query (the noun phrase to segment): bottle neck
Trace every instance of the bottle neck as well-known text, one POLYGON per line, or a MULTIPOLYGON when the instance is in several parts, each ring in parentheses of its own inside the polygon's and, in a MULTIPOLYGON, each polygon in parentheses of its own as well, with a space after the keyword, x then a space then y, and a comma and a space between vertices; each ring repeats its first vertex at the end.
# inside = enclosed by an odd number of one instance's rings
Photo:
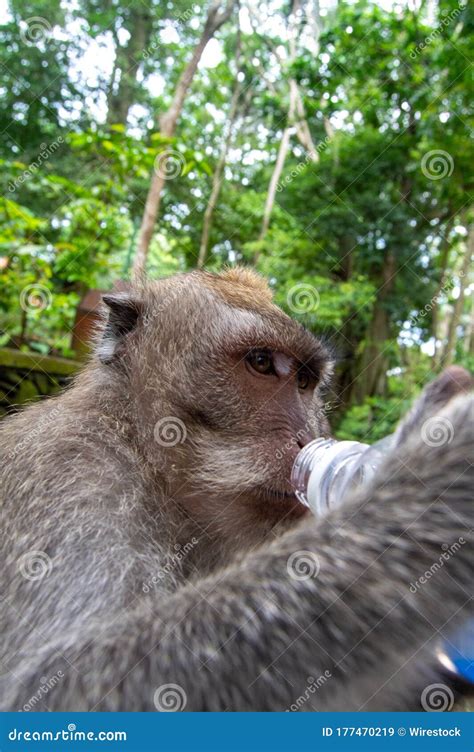
POLYGON ((316 439, 303 448, 297 457, 292 470, 291 481, 297 498, 314 512, 318 516, 342 501, 344 492, 350 480, 354 478, 354 471, 363 453, 368 449, 369 445, 354 441, 338 441, 334 439, 316 439))

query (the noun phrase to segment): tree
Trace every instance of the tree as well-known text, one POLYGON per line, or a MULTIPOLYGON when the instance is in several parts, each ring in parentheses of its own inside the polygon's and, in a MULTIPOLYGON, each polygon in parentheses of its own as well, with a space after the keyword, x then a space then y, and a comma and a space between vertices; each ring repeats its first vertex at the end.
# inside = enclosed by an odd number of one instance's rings
POLYGON ((214 271, 229 263, 255 263, 274 285, 276 301, 308 327, 335 343, 338 385, 330 400, 337 405, 342 435, 364 437, 369 428, 375 437, 389 431, 420 385, 444 362, 454 360, 473 367, 472 296, 465 239, 468 231, 473 155, 469 129, 471 86, 467 65, 474 27, 471 7, 453 0, 397 5, 387 10, 372 0, 320 6, 313 0, 242 1, 238 23, 224 23, 235 5, 230 0, 190 6, 186 0, 80 1, 71 7, 53 0, 12 0, 0 33, 1 128, 0 179, 4 192, 0 246, 2 344, 68 353, 67 329, 78 297, 90 286, 111 287, 120 276, 127 279, 138 237, 141 247, 136 266, 157 277, 203 264, 214 271), (52 304, 46 310, 24 312, 19 304, 21 290, 34 282, 52 292, 52 304), (215 56, 201 56, 220 22, 215 56), (97 49, 107 50, 109 58, 94 54, 97 49), (42 18, 38 28, 27 21, 42 18))
POLYGON ((203 225, 197 265, 198 269, 204 266, 207 256, 210 232, 213 215, 217 204, 222 184, 223 174, 228 152, 232 141, 234 125, 237 117, 239 100, 242 89, 242 83, 240 79, 241 71, 239 66, 241 50, 241 39, 240 30, 238 30, 235 57, 236 76, 227 119, 225 126, 222 145, 218 161, 214 171, 211 191, 204 215, 203 225))
POLYGON ((109 124, 119 123, 126 124, 129 111, 136 100, 137 88, 137 77, 141 61, 146 53, 152 34, 154 16, 151 5, 139 0, 134 2, 126 9, 125 22, 121 29, 126 31, 129 35, 127 41, 121 46, 116 27, 113 26, 116 55, 107 100, 107 120, 109 124))
MULTIPOLYGON (((184 104, 185 98, 196 71, 203 52, 207 44, 217 31, 231 16, 235 5, 234 0, 226 0, 225 6, 221 10, 221 0, 213 0, 210 6, 202 33, 189 61, 181 75, 177 84, 170 107, 160 118, 160 132, 163 137, 171 140, 174 135, 177 122, 184 104)), ((151 182, 145 205, 133 269, 135 275, 140 275, 145 269, 147 255, 156 220, 159 210, 161 195, 166 179, 166 153, 160 163, 160 168, 152 173, 151 182)))
MULTIPOLYGON (((319 158, 306 118, 303 102, 297 82, 291 75, 288 82, 288 109, 286 115, 286 122, 280 139, 276 158, 270 178, 266 196, 261 227, 258 239, 258 249, 254 257, 254 264, 258 262, 261 245, 267 234, 269 227, 278 187, 290 146, 291 134, 295 132, 300 142, 307 152, 308 159, 313 162, 317 162, 319 158)), ((288 21, 287 34, 287 60, 283 59, 278 44, 271 44, 272 51, 282 67, 287 66, 290 70, 296 59, 298 38, 302 30, 303 5, 300 0, 292 0, 288 21)), ((254 32, 256 28, 254 23, 254 32)))
POLYGON ((455 354, 455 349, 457 336, 457 332, 461 317, 466 289, 469 281, 469 274, 474 254, 474 225, 471 223, 468 227, 468 232, 464 247, 465 245, 459 276, 459 286, 458 295, 455 302, 449 324, 447 339, 441 358, 441 366, 446 367, 452 364, 455 354))

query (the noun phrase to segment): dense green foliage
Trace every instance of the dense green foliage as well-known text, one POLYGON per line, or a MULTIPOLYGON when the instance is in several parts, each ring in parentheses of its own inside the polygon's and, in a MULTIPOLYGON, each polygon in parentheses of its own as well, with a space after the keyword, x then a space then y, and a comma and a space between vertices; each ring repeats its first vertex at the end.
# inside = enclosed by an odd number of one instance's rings
POLYGON ((421 386, 444 364, 454 359, 468 366, 474 364, 473 288, 468 256, 472 253, 472 141, 470 137, 472 88, 469 65, 474 15, 466 2, 411 3, 327 2, 317 16, 314 3, 244 3, 210 43, 190 88, 173 140, 159 135, 159 116, 169 105, 179 76, 199 38, 209 4, 142 0, 79 1, 73 6, 54 0, 11 1, 0 32, 0 123, 3 136, 0 146, 0 345, 72 355, 70 335, 78 302, 89 288, 107 289, 130 272, 152 170, 170 147, 173 156, 148 261, 148 274, 158 276, 196 267, 205 213, 227 130, 231 131, 221 186, 211 225, 205 268, 216 269, 227 263, 252 263, 272 281, 278 303, 333 344, 338 357, 338 387, 331 399, 340 436, 374 439, 389 432, 421 386), (289 147, 278 183, 268 230, 261 232, 265 203, 285 127, 289 129, 289 147), (298 120, 307 123, 316 156, 298 138, 298 120), (303 111, 290 114, 291 86, 297 87, 303 111), (235 87, 239 86, 235 119, 228 124, 229 106, 235 87), (289 6, 303 9, 296 26, 289 6))

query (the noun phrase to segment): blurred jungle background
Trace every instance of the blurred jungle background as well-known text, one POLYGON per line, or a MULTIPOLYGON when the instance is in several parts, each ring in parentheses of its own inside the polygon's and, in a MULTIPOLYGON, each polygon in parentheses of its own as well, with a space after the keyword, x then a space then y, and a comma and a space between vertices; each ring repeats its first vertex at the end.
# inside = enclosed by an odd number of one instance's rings
POLYGON ((102 291, 125 284, 136 271, 158 277, 199 267, 212 270, 237 263, 252 265, 271 280, 277 302, 300 321, 333 343, 339 356, 337 388, 330 404, 339 436, 374 440, 390 432, 423 384, 447 363, 474 366, 473 224, 471 115, 474 7, 465 0, 341 1, 333 0, 219 0, 191 3, 187 0, 11 0, 0 5, 0 184, 0 410, 5 412, 68 381, 83 356, 102 291))

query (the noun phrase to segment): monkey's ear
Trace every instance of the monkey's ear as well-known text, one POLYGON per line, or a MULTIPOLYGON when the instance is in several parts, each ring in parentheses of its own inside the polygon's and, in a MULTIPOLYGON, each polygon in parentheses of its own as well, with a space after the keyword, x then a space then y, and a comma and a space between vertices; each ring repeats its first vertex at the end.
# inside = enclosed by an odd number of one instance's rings
POLYGON ((110 363, 119 352, 120 346, 123 342, 125 335, 132 331, 136 326, 139 318, 142 312, 142 303, 133 297, 128 293, 115 293, 103 295, 102 300, 108 308, 108 316, 102 339, 99 345, 98 352, 98 356, 102 363, 110 363))

